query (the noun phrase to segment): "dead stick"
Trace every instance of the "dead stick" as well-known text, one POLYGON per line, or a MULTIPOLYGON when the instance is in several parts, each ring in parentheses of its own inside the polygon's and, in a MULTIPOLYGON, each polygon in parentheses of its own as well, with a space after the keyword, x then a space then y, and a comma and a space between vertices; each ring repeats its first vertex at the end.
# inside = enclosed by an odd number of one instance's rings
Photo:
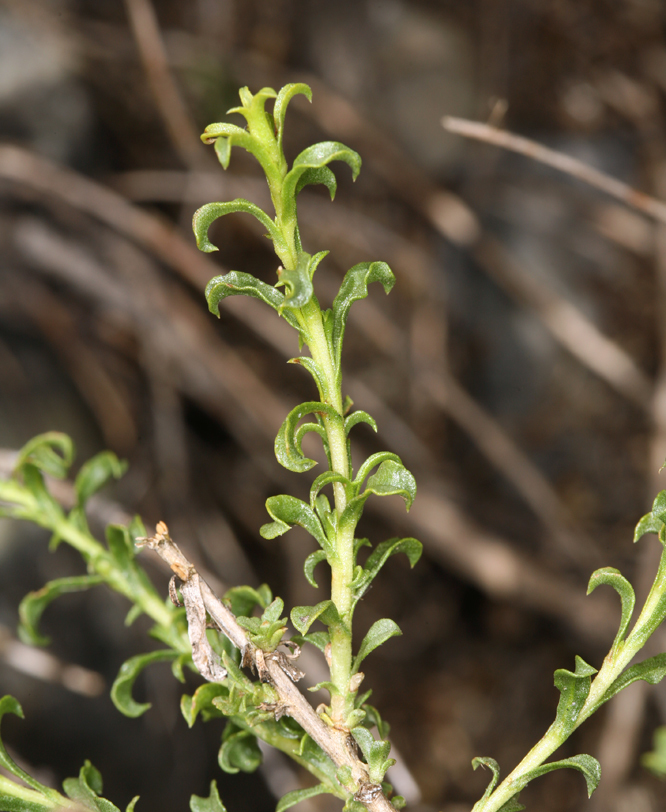
POLYGON ((525 137, 519 136, 493 126, 460 118, 445 116, 441 121, 443 127, 450 132, 485 142, 524 155, 572 176, 604 192, 660 222, 666 224, 666 203, 634 189, 628 185, 566 154, 553 150, 525 137))

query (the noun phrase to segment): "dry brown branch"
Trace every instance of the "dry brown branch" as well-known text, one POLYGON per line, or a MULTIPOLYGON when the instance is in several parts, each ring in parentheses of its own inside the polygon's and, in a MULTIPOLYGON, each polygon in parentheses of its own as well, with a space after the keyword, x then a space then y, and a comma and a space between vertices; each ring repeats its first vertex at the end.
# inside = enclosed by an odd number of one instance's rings
POLYGON ((495 145, 520 154, 552 167, 584 182, 618 199, 627 205, 640 211, 657 221, 666 224, 666 203, 639 191, 616 179, 572 157, 544 146, 539 143, 489 125, 455 117, 445 116, 442 120, 442 125, 447 131, 495 145))
MULTIPOLYGON (((348 766, 351 770, 354 781, 360 787, 355 798, 363 803, 370 812, 394 812, 394 808, 382 792, 380 786, 370 782, 366 765, 357 757, 355 745, 347 732, 335 730, 324 723, 294 684, 293 677, 282 661, 284 657, 268 655, 254 647, 232 613, 218 598, 169 536, 167 526, 161 521, 157 526, 155 536, 143 540, 144 544, 157 553, 186 586, 183 596, 189 603, 188 622, 196 615, 207 612, 220 629, 242 653, 244 663, 251 664, 258 673, 265 673, 278 694, 280 709, 295 720, 334 762, 337 767, 348 766)), ((224 678, 216 675, 215 667, 208 662, 203 668, 203 677, 213 681, 224 678)), ((206 657, 202 651, 199 660, 206 657)))

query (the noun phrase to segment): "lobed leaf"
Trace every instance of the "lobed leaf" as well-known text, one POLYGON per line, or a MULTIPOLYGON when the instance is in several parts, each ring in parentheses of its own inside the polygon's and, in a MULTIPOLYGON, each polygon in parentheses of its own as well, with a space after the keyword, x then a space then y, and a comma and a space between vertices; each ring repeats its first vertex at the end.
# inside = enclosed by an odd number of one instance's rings
POLYGON ((376 621, 371 627, 362 642, 358 652, 353 662, 352 671, 354 673, 358 672, 361 663, 370 653, 392 637, 403 634, 394 620, 384 618, 376 621))
POLYGON ((556 713, 556 717, 553 727, 558 728, 563 738, 568 737, 574 727, 579 714, 588 696, 591 685, 591 676, 598 671, 588 664, 580 657, 576 655, 575 662, 575 669, 573 673, 564 669, 555 670, 554 683, 561 694, 556 713))
POLYGON ((164 649, 134 656, 123 663, 111 689, 111 699, 118 710, 126 716, 134 718, 142 715, 151 707, 151 703, 137 703, 132 696, 132 690, 135 682, 140 673, 148 666, 154 663, 174 660, 181 653, 172 649, 164 649))
POLYGON ((253 215, 267 230, 270 237, 277 246, 282 246, 283 240, 280 232, 271 218, 264 211, 254 204, 242 198, 238 198, 233 201, 210 203, 199 208, 194 214, 192 223, 193 229, 199 250, 208 253, 219 250, 208 240, 208 229, 215 220, 230 213, 248 213, 253 215))
POLYGON ((635 593, 630 583, 617 569, 610 567, 597 569, 590 578, 587 591, 587 595, 591 594, 599 585, 604 584, 611 586, 618 592, 621 600, 621 619, 619 628, 613 644, 614 650, 623 640, 632 616, 635 604, 635 593))
POLYGON ((19 606, 19 612, 20 624, 18 630, 19 637, 24 642, 31 645, 45 646, 49 644, 50 639, 40 634, 38 628, 41 617, 47 606, 60 595, 73 592, 82 591, 104 582, 103 577, 98 575, 86 575, 60 578, 49 582, 39 590, 30 593, 24 597, 19 606))
POLYGON ((219 796, 216 781, 212 780, 210 787, 210 794, 208 798, 192 795, 190 801, 190 808, 191 812, 227 812, 219 796))
MULTIPOLYGON (((332 406, 316 401, 312 401, 303 403, 291 410, 285 419, 276 437, 274 447, 276 458, 281 465, 291 471, 298 472, 303 472, 308 470, 318 463, 308 458, 303 455, 301 444, 303 433, 298 432, 298 423, 304 417, 310 414, 325 415, 331 420, 342 425, 342 418, 332 406)), ((316 430, 313 426, 310 430, 316 430)))

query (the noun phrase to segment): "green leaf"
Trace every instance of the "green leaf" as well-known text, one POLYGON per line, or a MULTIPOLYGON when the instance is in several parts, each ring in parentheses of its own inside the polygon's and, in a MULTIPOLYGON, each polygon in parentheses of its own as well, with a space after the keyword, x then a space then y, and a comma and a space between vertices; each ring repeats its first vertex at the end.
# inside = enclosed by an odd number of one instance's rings
POLYGON ((348 435, 352 428, 360 423, 365 423, 371 426, 374 432, 377 432, 377 425, 375 420, 366 411, 358 410, 348 416, 344 421, 345 433, 348 435))
POLYGON ((151 707, 150 703, 137 703, 132 696, 132 688, 139 674, 148 666, 154 663, 174 660, 181 653, 171 649, 164 649, 134 656, 127 660, 121 667, 111 689, 111 698, 118 711, 129 717, 139 717, 151 707))
POLYGON ((642 517, 636 526, 634 534, 634 542, 636 542, 644 535, 648 533, 654 533, 659 535, 665 524, 666 520, 666 491, 660 491, 654 501, 651 512, 642 517))
POLYGON ((603 697, 603 702, 607 701, 629 685, 639 680, 643 680, 652 685, 658 684, 666 675, 666 653, 661 653, 632 666, 617 678, 609 687, 603 697))
POLYGON ((574 727, 580 712, 589 694, 591 683, 591 676, 598 671, 588 664, 580 657, 576 655, 575 662, 575 673, 561 668, 556 670, 554 676, 554 684, 561 694, 557 709, 555 721, 552 727, 557 729, 563 738, 568 737, 574 727))
POLYGON ((20 625, 18 631, 20 639, 27 644, 43 646, 49 644, 50 639, 40 634, 38 628, 41 617, 47 606, 58 597, 63 594, 85 590, 104 581, 103 576, 93 575, 60 578, 49 582, 39 590, 30 593, 24 597, 19 606, 20 625))
POLYGON ((371 782, 381 783, 388 768, 394 764, 396 760, 387 758, 390 751, 390 743, 387 741, 377 741, 365 727, 360 726, 355 728, 351 731, 352 735, 359 746, 368 765, 368 770, 371 782))
POLYGON ((310 495, 310 504, 314 510, 316 506, 316 501, 320 491, 324 487, 329 484, 340 483, 344 486, 348 499, 351 491, 351 483, 347 477, 330 470, 323 473, 316 478, 311 486, 310 495))
POLYGON ((269 586, 265 584, 257 589, 247 586, 241 586, 233 587, 225 593, 225 601, 229 602, 231 610, 235 616, 249 616, 257 605, 263 610, 273 599, 269 586))
POLYGON ((294 497, 287 495, 277 495, 269 498, 266 502, 266 508, 274 522, 263 525, 260 529, 260 533, 263 538, 271 539, 283 534, 296 525, 303 527, 314 537, 328 556, 335 554, 316 515, 309 505, 294 497))
POLYGON ((121 812, 115 805, 99 796, 103 790, 101 774, 87 759, 80 771, 78 778, 67 778, 63 783, 63 787, 68 797, 94 812, 121 812))
POLYGON ((326 166, 334 161, 343 161, 349 165, 352 170, 352 176, 355 181, 360 171, 361 165, 361 157, 355 152, 339 142, 321 142, 308 147, 299 154, 294 161, 291 170, 284 179, 282 192, 283 204, 286 209, 295 197, 298 184, 303 174, 312 169, 319 169, 326 166))
POLYGON ((268 117, 263 108, 266 97, 261 90, 254 98, 259 103, 252 105, 253 111, 246 108, 232 108, 229 113, 238 112, 245 116, 248 121, 250 131, 226 122, 220 122, 211 124, 206 127, 204 133, 200 136, 202 141, 207 144, 215 144, 216 153, 224 169, 228 169, 231 147, 238 146, 253 154, 259 162, 267 175, 275 175, 277 168, 276 164, 277 152, 271 125, 268 124, 268 117), (219 144, 219 140, 225 140, 227 144, 219 144), (263 127, 264 132, 256 132, 263 127), (273 140, 273 144, 265 142, 273 140), (268 139, 263 138, 267 135, 268 139))
POLYGON ((364 262, 354 266, 346 273, 339 291, 335 298, 332 306, 333 316, 333 348, 337 367, 339 370, 342 345, 348 314, 352 304, 356 301, 367 297, 369 284, 376 281, 381 283, 386 293, 389 293, 395 281, 395 277, 387 264, 383 262, 364 262))
POLYGON ((601 777, 601 768, 599 762, 594 758, 585 754, 581 754, 576 756, 555 762, 544 764, 522 775, 515 780, 515 784, 520 792, 530 782, 534 779, 540 776, 558 769, 571 768, 576 770, 582 773, 585 779, 589 798, 597 787, 601 777))
POLYGON ((276 807, 275 812, 282 812, 303 801, 321 794, 331 792, 330 788, 323 784, 320 784, 313 787, 291 791, 281 798, 276 807))
MULTIPOLYGON (((62 800, 62 796, 56 791, 42 784, 27 773, 16 764, 9 755, 2 740, 0 740, 0 765, 11 774, 23 782, 29 787, 42 795, 49 800, 53 802, 50 806, 58 806, 62 800)), ((5 695, 0 701, 0 721, 5 714, 10 713, 18 716, 22 719, 25 717, 21 706, 15 698, 9 695, 5 695)), ((10 790, 5 784, 5 789, 10 790)))
POLYGON ((211 781, 210 790, 210 794, 208 798, 192 795, 190 801, 190 808, 191 812, 226 812, 226 808, 221 801, 215 781, 211 781))
MULTIPOLYGON (((303 472, 308 470, 318 463, 304 456, 301 447, 303 433, 297 430, 299 421, 308 414, 325 415, 332 421, 342 427, 342 418, 332 406, 316 401, 309 401, 301 404, 290 411, 277 434, 274 445, 275 454, 279 463, 289 470, 295 472, 303 472)), ((316 430, 313 424, 311 430, 316 430)))
POLYGON ((290 616, 293 626, 303 635, 305 635, 314 621, 318 619, 327 626, 340 623, 340 618, 334 603, 330 600, 325 600, 314 606, 298 606, 293 608, 290 616))
POLYGON ((399 456, 391 452, 384 451, 375 453, 368 457, 360 467, 353 483, 358 487, 362 485, 372 469, 385 461, 393 461, 398 464, 402 464, 399 456))
POLYGON ((605 584, 613 587, 619 594, 621 601, 621 619, 619 629, 613 644, 613 650, 623 641, 632 616, 635 604, 635 593, 629 581, 615 568, 607 567, 595 571, 592 575, 588 584, 587 595, 591 594, 600 584, 605 584))
POLYGON ((54 478, 61 479, 66 476, 74 457, 75 451, 73 442, 66 434, 58 432, 47 432, 31 439, 19 451, 14 471, 19 471, 27 464, 34 466, 41 471, 54 478))
POLYGON ((262 614, 261 621, 273 623, 278 621, 284 608, 284 601, 277 596, 265 610, 262 614))
POLYGON ((373 493, 379 496, 400 495, 405 501, 408 512, 416 495, 416 483, 412 474, 401 463, 386 459, 379 467, 378 472, 368 478, 365 493, 373 493))
POLYGON ((354 605, 361 598, 386 561, 393 555, 400 553, 406 554, 412 569, 421 557, 423 546, 417 539, 409 538, 393 538, 380 543, 367 559, 363 568, 361 577, 353 583, 354 605))
POLYGON ((297 365, 306 369, 312 376, 314 380, 321 398, 324 399, 328 390, 328 386, 326 378, 320 366, 309 356, 299 356, 290 359, 287 363, 297 365))
POLYGON ((255 736, 250 732, 236 728, 232 723, 227 723, 223 736, 223 742, 218 755, 218 763, 223 771, 234 774, 240 771, 247 773, 253 772, 262 764, 262 755, 255 736))
POLYGON ((491 794, 495 787, 500 777, 500 770, 499 765, 496 760, 488 757, 476 757, 472 759, 472 766, 475 771, 479 766, 490 769, 492 772, 492 777, 480 801, 477 805, 481 805, 491 794))
POLYGON ((88 499, 106 485, 112 478, 119 479, 125 472, 127 468, 127 462, 119 460, 112 451, 103 451, 86 462, 81 468, 75 480, 75 488, 78 504, 81 508, 87 503, 88 499))
POLYGON ((278 143, 278 149, 282 153, 282 146, 284 130, 284 123, 287 107, 292 98, 298 94, 305 95, 309 102, 313 101, 311 88, 307 84, 301 83, 289 83, 282 88, 277 95, 273 113, 278 143))
POLYGON ((219 317, 219 306, 221 301, 230 296, 241 295, 246 295, 260 300, 267 304, 284 317, 287 322, 294 328, 299 329, 298 321, 291 311, 282 311, 285 299, 284 295, 274 287, 256 278, 250 274, 235 271, 231 271, 226 274, 214 277, 207 284, 205 294, 210 312, 219 317))
POLYGON ((326 647, 330 642, 330 636, 328 632, 319 631, 321 632, 312 632, 306 635, 294 635, 291 640, 301 646, 306 642, 311 644, 318 648, 324 654, 326 647))
POLYGON ((21 472, 26 489, 34 499, 34 507, 33 511, 28 510, 25 515, 21 516, 21 512, 14 511, 14 515, 18 518, 25 518, 47 528, 53 529, 64 517, 61 507, 46 488, 42 471, 36 466, 27 462, 22 465, 21 472))
POLYGON ((641 764, 657 776, 662 779, 666 778, 666 727, 660 727, 655 731, 653 741, 653 751, 646 753, 641 756, 641 764))
POLYGON ((315 581, 314 576, 315 567, 322 562, 326 560, 326 553, 322 550, 316 550, 305 559, 305 563, 303 565, 303 571, 310 584, 317 589, 319 588, 319 584, 315 581))
POLYGON ((377 621, 373 624, 363 640, 353 664, 352 670, 355 674, 359 669, 361 662, 374 650, 392 637, 401 635, 402 633, 399 627, 393 620, 384 618, 377 621))
POLYGON ((313 287, 309 272, 310 255, 299 251, 296 268, 290 269, 278 268, 278 281, 275 286, 285 286, 286 290, 283 306, 295 309, 304 307, 311 299, 313 295, 313 287))
POLYGON ((334 199, 337 189, 337 180, 333 171, 327 167, 307 168, 300 176, 297 182, 295 190, 295 197, 302 191, 302 189, 309 185, 322 185, 326 186, 329 192, 331 201, 334 199))
POLYGON ((207 682, 198 687, 193 696, 183 695, 181 698, 181 711, 189 727, 193 726, 199 713, 202 713, 205 719, 215 716, 222 716, 221 712, 213 704, 213 699, 220 697, 226 697, 229 692, 228 687, 219 683, 211 683, 207 682))
POLYGON ((208 253, 219 250, 208 240, 208 229, 215 220, 230 213, 250 213, 267 229, 269 235, 277 246, 283 246, 283 239, 281 233, 268 215, 256 205, 242 198, 238 198, 232 201, 211 203, 204 205, 194 213, 192 225, 198 248, 202 251, 208 253))

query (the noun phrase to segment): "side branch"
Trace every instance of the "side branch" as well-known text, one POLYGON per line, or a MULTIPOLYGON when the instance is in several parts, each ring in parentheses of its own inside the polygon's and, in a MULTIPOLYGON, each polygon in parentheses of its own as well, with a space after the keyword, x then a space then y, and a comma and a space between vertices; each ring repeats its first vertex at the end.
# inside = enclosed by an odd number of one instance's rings
POLYGON ((396 812, 394 807, 382 792, 381 785, 370 782, 367 766, 358 758, 356 744, 350 735, 344 744, 339 736, 323 722, 293 682, 300 674, 283 654, 267 654, 253 645, 229 608, 219 599, 170 537, 166 524, 159 521, 154 537, 136 540, 140 546, 146 546, 157 553, 168 565, 183 585, 182 593, 186 608, 195 665, 203 676, 210 681, 221 681, 220 664, 208 662, 200 651, 195 652, 196 640, 200 640, 201 615, 207 613, 225 635, 242 652, 242 665, 253 667, 262 678, 272 684, 278 694, 280 713, 292 717, 338 767, 348 766, 359 789, 354 798, 364 804, 370 812, 396 812))

